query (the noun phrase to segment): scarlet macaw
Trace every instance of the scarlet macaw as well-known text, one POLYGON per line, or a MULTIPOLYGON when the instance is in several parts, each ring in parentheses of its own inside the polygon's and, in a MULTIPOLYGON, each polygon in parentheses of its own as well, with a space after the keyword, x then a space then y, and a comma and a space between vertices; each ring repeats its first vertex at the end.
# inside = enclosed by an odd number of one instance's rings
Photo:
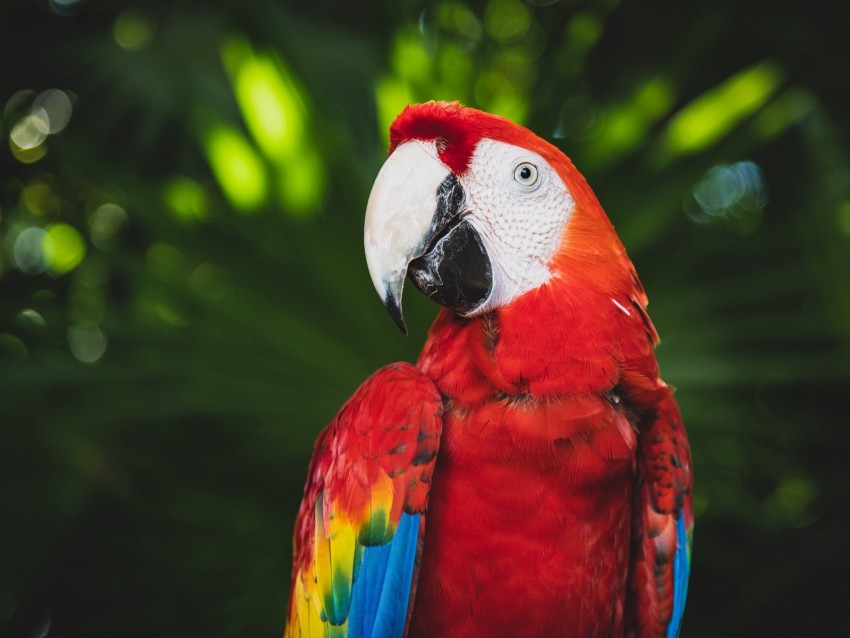
POLYGON ((645 310, 647 297, 619 239, 589 186, 562 151, 508 120, 454 103, 431 102, 406 107, 391 126, 390 155, 377 177, 366 209, 365 250, 371 278, 387 309, 404 331, 400 297, 405 277, 442 306, 416 365, 397 363, 377 371, 353 395, 318 438, 296 526, 287 636, 467 637, 472 636, 676 636, 681 623, 689 573, 692 523, 690 451, 672 389, 661 380, 653 350, 659 338, 645 310))

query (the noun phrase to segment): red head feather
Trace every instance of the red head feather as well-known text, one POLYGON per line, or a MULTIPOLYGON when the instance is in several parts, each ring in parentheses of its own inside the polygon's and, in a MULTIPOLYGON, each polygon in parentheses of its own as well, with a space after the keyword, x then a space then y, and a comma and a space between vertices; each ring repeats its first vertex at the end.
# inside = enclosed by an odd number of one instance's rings
POLYGON ((584 178, 561 150, 537 136, 529 130, 502 117, 464 106, 457 102, 430 101, 425 103, 408 105, 397 117, 390 128, 390 154, 402 143, 411 140, 436 141, 440 159, 457 175, 461 175, 467 171, 476 147, 481 140, 486 138, 526 148, 540 155, 556 170, 570 190, 576 202, 578 210, 610 225, 598 201, 584 178))
POLYGON ((551 359, 543 353, 553 347, 545 338, 539 344, 528 336, 534 333, 535 322, 546 316, 556 325, 568 326, 571 336, 562 339, 572 354, 597 349, 599 353, 587 353, 587 360, 609 357, 607 353, 636 343, 649 368, 647 376, 654 374, 654 359, 649 355, 657 336, 644 310, 647 300, 633 267, 612 225, 588 183, 562 151, 525 128, 501 117, 463 106, 458 102, 431 102, 406 106, 390 128, 390 153, 401 143, 411 140, 436 141, 440 159, 460 177, 467 171, 478 143, 486 138, 525 148, 538 154, 557 172, 571 193, 575 204, 565 228, 560 247, 549 264, 555 276, 545 285, 518 298, 500 310, 503 339, 514 327, 525 345, 523 351, 526 361, 530 351, 540 349, 540 360, 551 359), (612 315, 612 320, 601 319, 612 315))
MULTIPOLYGON (((408 105, 397 117, 390 129, 390 154, 401 143, 411 140, 436 141, 440 159, 459 176, 467 171, 476 147, 482 139, 487 138, 529 149, 543 157, 558 173, 570 191, 576 205, 567 226, 562 247, 552 263, 553 268, 562 272, 593 269, 596 282, 609 294, 621 286, 632 287, 633 269, 611 224, 586 180, 562 151, 525 128, 502 117, 464 106, 457 102, 430 101, 426 103, 408 105)), ((637 295, 644 301, 641 290, 637 295)))
POLYGON ((484 138, 491 139, 526 148, 539 154, 551 164, 572 187, 576 181, 585 181, 562 152, 527 129, 502 117, 464 106, 457 102, 430 101, 426 103, 409 105, 397 116, 390 129, 390 154, 401 143, 411 140, 436 140, 441 160, 458 175, 463 174, 468 168, 477 144, 484 138))

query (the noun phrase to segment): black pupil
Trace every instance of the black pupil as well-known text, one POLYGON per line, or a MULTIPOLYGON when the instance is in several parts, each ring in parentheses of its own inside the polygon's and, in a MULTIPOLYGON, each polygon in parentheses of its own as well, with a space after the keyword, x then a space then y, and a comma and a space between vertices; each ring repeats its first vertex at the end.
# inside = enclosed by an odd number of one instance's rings
POLYGON ((531 169, 526 166, 521 168, 520 173, 521 178, 525 180, 529 179, 531 176, 531 169))

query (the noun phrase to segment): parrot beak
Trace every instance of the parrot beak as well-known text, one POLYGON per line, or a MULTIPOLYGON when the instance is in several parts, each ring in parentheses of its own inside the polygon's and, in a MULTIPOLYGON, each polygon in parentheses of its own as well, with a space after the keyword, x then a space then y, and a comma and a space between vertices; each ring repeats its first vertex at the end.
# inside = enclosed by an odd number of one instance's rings
POLYGON ((451 173, 428 146, 418 141, 412 141, 399 145, 382 167, 373 186, 366 209, 364 236, 365 253, 369 272, 374 286, 390 315, 403 333, 407 334, 401 307, 402 290, 410 261, 422 254, 433 223, 437 206, 437 196, 440 185, 451 173))
POLYGON ((366 211, 364 243, 368 267, 373 283, 387 310, 403 333, 408 334, 400 307, 405 277, 409 274, 415 284, 423 293, 444 306, 461 314, 471 313, 489 297, 493 285, 492 268, 482 240, 469 222, 464 220, 466 196, 459 180, 438 158, 435 145, 413 140, 399 145, 382 167, 372 188, 366 211))

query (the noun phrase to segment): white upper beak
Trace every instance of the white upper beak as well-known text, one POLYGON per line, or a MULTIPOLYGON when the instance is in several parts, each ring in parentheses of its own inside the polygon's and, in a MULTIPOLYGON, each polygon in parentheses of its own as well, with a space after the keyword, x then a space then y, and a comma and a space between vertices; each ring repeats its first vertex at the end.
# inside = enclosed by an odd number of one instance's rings
POLYGON ((410 261, 421 255, 425 248, 424 243, 434 220, 439 186, 451 171, 438 158, 435 143, 412 140, 399 145, 383 165, 373 186, 366 209, 364 236, 365 253, 369 272, 376 291, 401 329, 406 333, 401 314, 401 294, 410 261))

